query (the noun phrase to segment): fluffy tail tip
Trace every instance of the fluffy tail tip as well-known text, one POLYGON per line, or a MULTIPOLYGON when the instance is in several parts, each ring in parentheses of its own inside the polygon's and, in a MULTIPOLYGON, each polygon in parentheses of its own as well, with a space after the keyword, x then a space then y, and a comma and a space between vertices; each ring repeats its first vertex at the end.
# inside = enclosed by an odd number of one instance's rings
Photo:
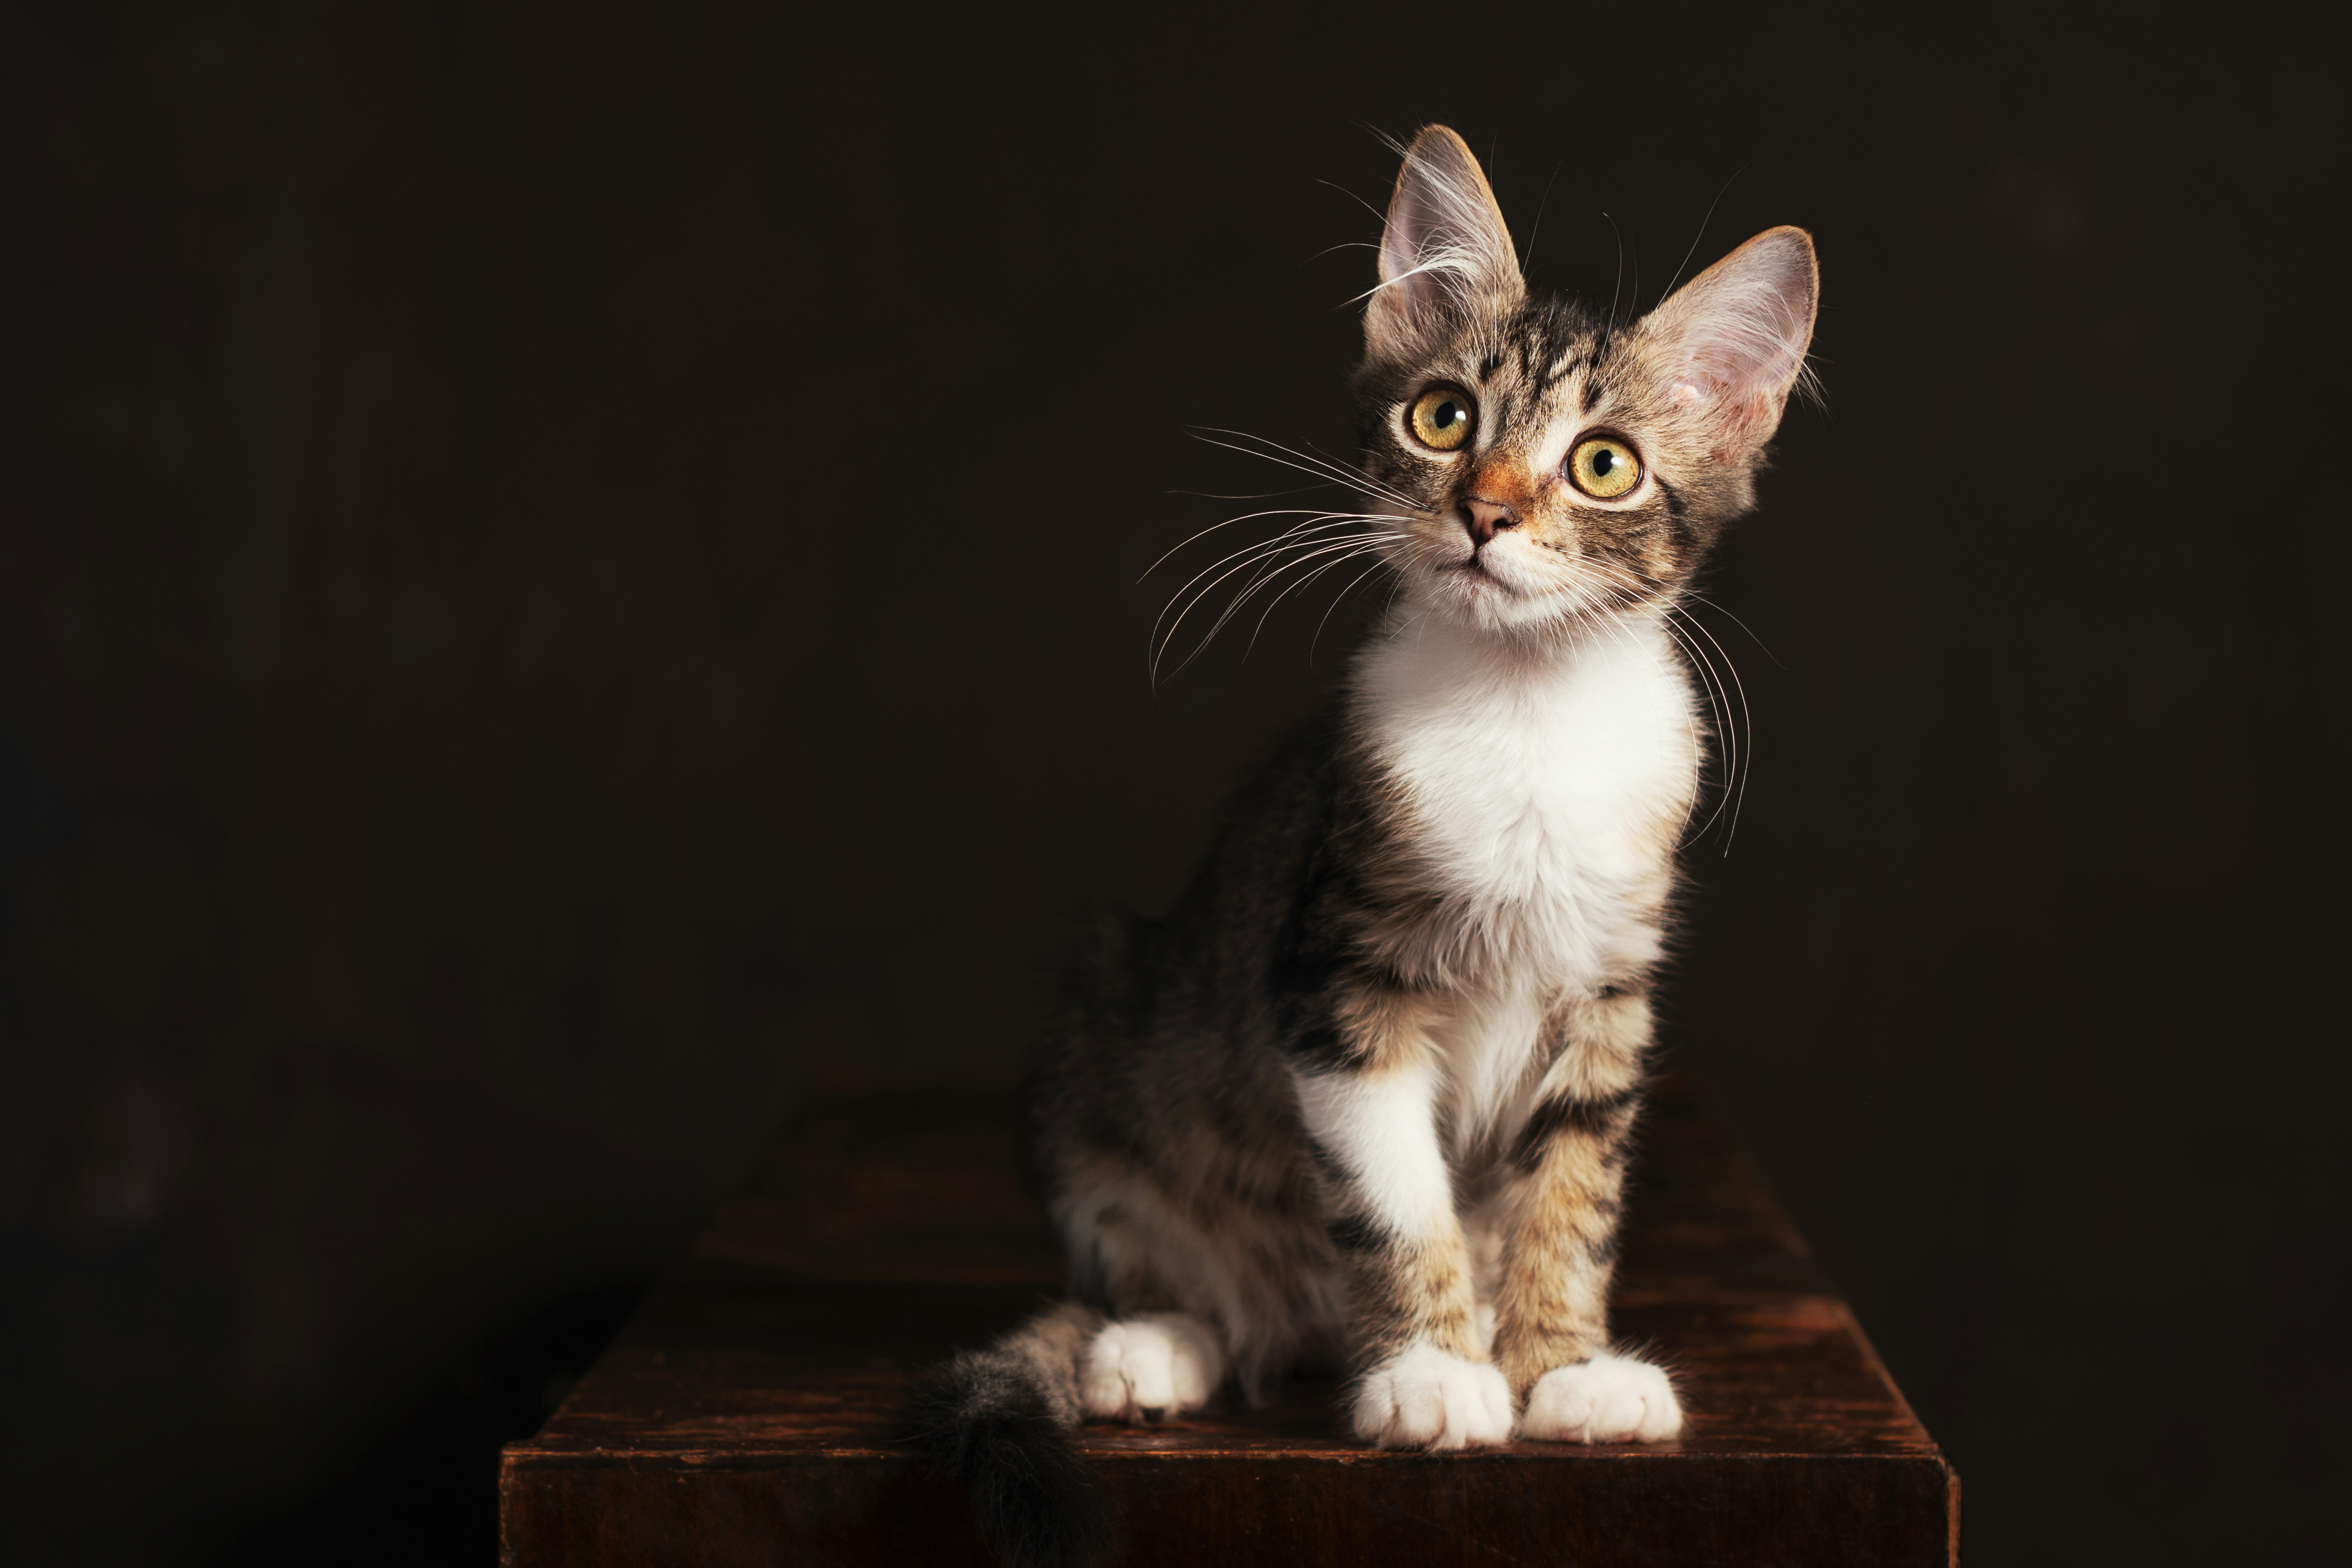
POLYGON ((1032 1372, 1016 1354, 993 1350, 962 1352, 919 1384, 911 1406, 919 1436, 931 1456, 963 1482, 971 1496, 982 1541, 1005 1568, 1090 1568, 1109 1561, 1116 1544, 1108 1501, 1081 1460, 1032 1372))

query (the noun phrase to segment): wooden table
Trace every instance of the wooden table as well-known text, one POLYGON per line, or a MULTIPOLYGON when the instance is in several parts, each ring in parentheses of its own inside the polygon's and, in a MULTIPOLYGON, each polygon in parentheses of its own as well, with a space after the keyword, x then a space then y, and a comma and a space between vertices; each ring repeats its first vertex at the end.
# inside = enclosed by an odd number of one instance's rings
MULTIPOLYGON (((1615 1313, 1620 1336, 1662 1354, 1685 1392, 1686 1431, 1675 1444, 1590 1448, 1541 1443, 1444 1457, 1370 1452, 1343 1437, 1331 1385, 1295 1385, 1275 1409, 1221 1408, 1153 1428, 1087 1427, 1079 1440, 1118 1513, 1126 1555, 1135 1564, 1741 1564, 1946 1565, 1958 1562, 1958 1481, 1697 1085, 1673 1076, 1659 1082, 1637 1163, 1615 1313)), ((934 1095, 829 1103, 800 1121, 771 1170, 716 1222, 537 1436, 506 1448, 501 1483, 503 1562, 512 1565, 982 1563, 963 1497, 905 1441, 899 1409, 913 1374, 1013 1325, 1059 1285, 1054 1241, 1020 1187, 1011 1104, 934 1095)))

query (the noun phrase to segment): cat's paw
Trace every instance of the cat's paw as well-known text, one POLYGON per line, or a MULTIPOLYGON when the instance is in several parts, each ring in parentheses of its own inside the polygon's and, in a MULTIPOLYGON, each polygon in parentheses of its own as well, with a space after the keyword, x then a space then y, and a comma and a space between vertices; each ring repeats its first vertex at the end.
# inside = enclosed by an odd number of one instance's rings
POLYGON ((1112 1322, 1096 1333, 1080 1371, 1080 1397, 1085 1415, 1091 1419, 1154 1422, 1202 1407, 1224 1376, 1224 1356, 1212 1327, 1186 1312, 1145 1313, 1112 1322))
POLYGON ((1471 1362, 1430 1345, 1417 1345, 1403 1351, 1366 1375, 1357 1390, 1351 1414, 1356 1436, 1379 1447, 1447 1449, 1508 1443, 1511 1436, 1511 1402, 1507 1383, 1493 1364, 1471 1362))
POLYGON ((1584 1443, 1658 1442, 1676 1436, 1682 1426, 1681 1409, 1666 1374, 1655 1365, 1633 1358, 1603 1353, 1582 1363, 1558 1367, 1544 1374, 1530 1390, 1518 1434, 1526 1438, 1584 1443))

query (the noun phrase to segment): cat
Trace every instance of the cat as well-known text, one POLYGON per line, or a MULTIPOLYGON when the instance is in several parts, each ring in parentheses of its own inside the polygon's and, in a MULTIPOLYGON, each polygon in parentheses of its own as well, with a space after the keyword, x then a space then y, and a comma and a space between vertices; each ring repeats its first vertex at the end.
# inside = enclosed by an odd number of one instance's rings
POLYGON ((1345 1421, 1357 1440, 1381 1447, 1448 1450, 1528 1438, 1591 1443, 1673 1439, 1684 1415, 1666 1372, 1610 1342, 1608 1304, 1629 1137, 1639 1107, 1682 837, 1699 793, 1706 730, 1667 616, 1727 523, 1754 506, 1754 474, 1806 369, 1820 280, 1811 237, 1792 226, 1763 232, 1630 323, 1529 292, 1484 171, 1454 131, 1428 126, 1406 147, 1380 246, 1356 389, 1364 494, 1397 590, 1329 709, 1287 740, 1236 795, 1203 865, 1166 918, 1104 920, 1076 963, 1050 1033, 1032 1109, 1038 1163, 1070 1264, 1070 1300, 935 1374, 918 1405, 931 1447, 971 1482, 989 1542, 1011 1562, 1076 1561, 1103 1549, 1104 1514, 1066 1436, 1080 1421, 1152 1422, 1199 1408, 1226 1384, 1255 1403, 1286 1367, 1328 1360, 1349 1369, 1345 1421))

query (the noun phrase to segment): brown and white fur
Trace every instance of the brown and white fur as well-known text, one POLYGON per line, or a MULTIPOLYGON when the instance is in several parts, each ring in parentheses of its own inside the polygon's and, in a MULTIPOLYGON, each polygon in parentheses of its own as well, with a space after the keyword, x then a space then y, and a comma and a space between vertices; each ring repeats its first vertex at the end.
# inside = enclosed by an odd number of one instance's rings
POLYGON ((1459 136, 1432 126, 1412 143, 1390 207, 1359 376, 1367 527, 1399 587, 1332 709, 1293 737, 1242 790, 1196 879, 1163 920, 1108 919, 1074 970, 1034 1100, 1037 1152, 1072 1265, 1072 1299, 992 1349, 959 1357, 932 1385, 924 1406, 933 1443, 973 1481, 998 1550, 1025 1561, 1069 1560, 1088 1549, 1085 1489, 1061 1434, 1078 1420, 1150 1421, 1199 1407, 1228 1381, 1253 1400, 1288 1365, 1328 1357, 1351 1371, 1346 1421, 1364 1443, 1444 1450, 1533 1438, 1590 1443, 1673 1439, 1684 1417, 1666 1373, 1610 1342, 1608 1302, 1629 1132, 1637 1112, 1680 842, 1699 789, 1704 729, 1668 616, 1724 524, 1753 505, 1753 474, 1804 369, 1819 286, 1811 239, 1792 227, 1761 234, 1638 321, 1618 325, 1567 301, 1530 297, 1485 177, 1459 136), (1638 458, 1638 481, 1606 500, 1572 482, 1568 465, 1598 436, 1638 458), (1454 450, 1417 437, 1412 407, 1433 388, 1455 391, 1475 421, 1454 450))

